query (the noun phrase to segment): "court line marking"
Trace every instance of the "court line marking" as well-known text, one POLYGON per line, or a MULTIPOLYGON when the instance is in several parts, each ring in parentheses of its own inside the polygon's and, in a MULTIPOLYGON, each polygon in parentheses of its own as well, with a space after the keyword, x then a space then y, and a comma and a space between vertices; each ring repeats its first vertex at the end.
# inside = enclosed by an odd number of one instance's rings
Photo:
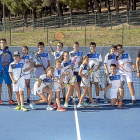
POLYGON ((81 136, 80 131, 78 118, 76 106, 75 99, 74 97, 74 108, 75 120, 76 126, 77 136, 77 140, 81 140, 81 136))

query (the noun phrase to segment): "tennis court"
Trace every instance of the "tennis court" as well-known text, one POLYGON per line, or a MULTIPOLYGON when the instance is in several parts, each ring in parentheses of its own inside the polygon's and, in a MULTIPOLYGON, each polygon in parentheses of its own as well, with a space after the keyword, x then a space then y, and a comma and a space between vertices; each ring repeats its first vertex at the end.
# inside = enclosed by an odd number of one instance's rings
POLYGON ((122 109, 117 109, 117 106, 113 107, 106 105, 98 107, 92 108, 86 107, 88 108, 74 108, 73 103, 71 108, 67 108, 66 112, 49 111, 45 110, 46 105, 38 105, 38 110, 31 110, 29 106, 25 105, 29 110, 28 112, 16 111, 13 108, 16 106, 9 106, 5 101, 3 105, 0 105, 0 124, 1 128, 0 132, 1 140, 8 140, 12 139, 19 140, 17 139, 23 140, 27 139, 28 140, 32 140, 36 139, 43 140, 77 140, 75 139, 82 140, 118 140, 116 139, 125 140, 138 140, 140 137, 140 130, 139 125, 140 119, 139 114, 140 116, 140 112, 139 101, 137 106, 133 106, 128 100, 124 102, 126 108, 122 109))

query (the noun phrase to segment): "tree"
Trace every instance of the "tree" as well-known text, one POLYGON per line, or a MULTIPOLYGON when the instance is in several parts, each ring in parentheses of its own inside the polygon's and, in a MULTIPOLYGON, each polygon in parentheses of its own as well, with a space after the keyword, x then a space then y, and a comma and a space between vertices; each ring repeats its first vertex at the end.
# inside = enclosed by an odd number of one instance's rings
POLYGON ((32 10, 33 15, 33 19, 36 19, 37 17, 37 13, 43 12, 42 11, 42 2, 43 4, 42 0, 23 0, 24 4, 30 9, 32 10))
POLYGON ((2 23, 3 11, 3 6, 1 0, 0 2, 0 20, 2 23))
POLYGON ((132 0, 132 10, 136 10, 136 0, 132 0))
POLYGON ((58 0, 66 4, 70 7, 70 13, 72 16, 72 9, 75 8, 80 7, 80 8, 84 7, 84 6, 87 1, 88 0, 58 0))
POLYGON ((95 0, 95 2, 97 9, 97 13, 101 13, 101 7, 99 5, 99 1, 97 0, 95 0))
POLYGON ((27 6, 24 4, 23 0, 11 0, 13 1, 9 0, 5 0, 5 4, 11 12, 11 13, 15 15, 15 14, 22 13, 24 15, 24 19, 27 19, 27 6))
POLYGON ((118 12, 119 12, 119 0, 115 0, 115 11, 118 12))
POLYGON ((108 12, 111 12, 110 7, 110 0, 107 0, 107 6, 108 12))

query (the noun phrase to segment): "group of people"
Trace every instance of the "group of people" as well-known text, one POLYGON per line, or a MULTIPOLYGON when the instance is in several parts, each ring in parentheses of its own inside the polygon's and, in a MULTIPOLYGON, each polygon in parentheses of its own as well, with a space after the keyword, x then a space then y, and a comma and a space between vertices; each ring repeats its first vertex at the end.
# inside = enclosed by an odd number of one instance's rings
MULTIPOLYGON (((11 62, 7 63, 0 63, 0 70, 1 72, 4 65, 4 72, 2 76, 0 76, 0 104, 2 104, 1 96, 3 79, 7 85, 10 100, 9 101, 10 104, 15 104, 12 98, 12 88, 14 93, 16 92, 17 105, 15 109, 16 110, 28 111, 27 110, 24 105, 24 89, 26 84, 27 90, 27 102, 32 109, 36 109, 36 104, 47 103, 46 110, 53 110, 57 107, 57 111, 65 111, 67 110, 60 105, 60 93, 62 90, 64 105, 64 107, 69 107, 68 101, 73 99, 73 93, 74 89, 76 90, 79 103, 78 103, 77 107, 80 107, 91 102, 90 106, 96 106, 97 103, 100 103, 99 92, 100 90, 104 91, 104 103, 108 103, 106 96, 107 91, 110 87, 110 103, 113 107, 118 100, 118 108, 122 107, 124 92, 123 86, 125 83, 124 81, 126 80, 132 97, 132 101, 133 105, 136 105, 135 94, 133 83, 133 77, 132 73, 125 71, 120 67, 118 69, 118 65, 122 65, 123 63, 128 62, 135 68, 135 66, 131 60, 131 58, 129 54, 123 50, 123 46, 121 44, 115 45, 110 46, 110 52, 106 54, 104 61, 105 75, 104 81, 105 85, 105 88, 99 88, 99 79, 94 75, 99 72, 100 68, 102 65, 102 57, 100 53, 96 51, 96 43, 91 41, 89 45, 90 51, 84 54, 83 52, 79 50, 79 43, 74 41, 73 47, 73 51, 69 52, 63 50, 63 42, 58 42, 56 51, 55 52, 50 43, 48 43, 51 53, 55 59, 55 65, 51 67, 50 60, 50 54, 44 51, 45 46, 43 42, 39 42, 37 46, 38 47, 38 51, 33 58, 28 52, 28 47, 23 45, 22 50, 23 55, 16 51, 14 52, 12 58, 12 54, 7 46, 6 39, 2 38, 0 41, 1 50, 0 48, 0 54, 7 52, 11 54, 11 62), (30 102, 30 95, 31 91, 30 86, 30 74, 25 75, 21 77, 21 71, 23 70, 25 74, 27 71, 31 71, 35 70, 35 75, 38 80, 34 83, 33 94, 40 97, 40 100, 30 102), (66 69, 71 68, 76 78, 75 82, 73 84, 65 83, 68 79, 67 78, 70 73, 66 69), (55 78, 60 88, 56 90, 51 89, 46 85, 51 81, 55 78), (98 65, 97 65, 95 70, 89 75, 86 75, 92 68, 95 62, 95 60, 98 61, 98 65), (96 103, 92 97, 92 87, 94 83, 95 88, 96 98, 96 103), (88 79, 90 75, 90 77, 90 83, 86 85, 82 83, 82 78, 88 79), (55 93, 55 97, 53 101, 53 105, 51 105, 53 93, 55 93), (86 95, 89 95, 85 103, 83 100, 86 95), (67 94, 65 93, 65 89, 66 85, 68 90, 67 94), (38 60, 37 55, 39 55, 41 60, 42 61, 38 60), (81 89, 82 89, 83 93, 81 96, 81 89), (11 84, 13 83, 13 89, 11 84), (119 102, 118 99, 118 94, 119 96, 119 102)), ((136 62, 137 76, 140 77, 139 67, 140 55, 140 51, 138 51, 136 62)), ((0 57, 1 60, 1 54, 0 57)))

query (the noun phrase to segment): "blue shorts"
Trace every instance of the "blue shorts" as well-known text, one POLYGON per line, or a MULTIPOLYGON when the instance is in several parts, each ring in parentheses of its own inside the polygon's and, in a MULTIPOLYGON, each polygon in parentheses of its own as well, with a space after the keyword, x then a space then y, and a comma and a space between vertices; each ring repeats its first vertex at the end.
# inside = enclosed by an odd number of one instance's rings
POLYGON ((78 75, 78 72, 74 72, 75 77, 76 75, 77 81, 77 82, 81 82, 81 76, 78 75))
MULTIPOLYGON (((8 72, 3 72, 2 78, 0 75, 0 84, 4 83, 3 82, 4 79, 5 83, 6 84, 12 84, 12 81, 10 77, 8 72)), ((1 74, 1 73, 0 72, 0 74, 1 74)))

